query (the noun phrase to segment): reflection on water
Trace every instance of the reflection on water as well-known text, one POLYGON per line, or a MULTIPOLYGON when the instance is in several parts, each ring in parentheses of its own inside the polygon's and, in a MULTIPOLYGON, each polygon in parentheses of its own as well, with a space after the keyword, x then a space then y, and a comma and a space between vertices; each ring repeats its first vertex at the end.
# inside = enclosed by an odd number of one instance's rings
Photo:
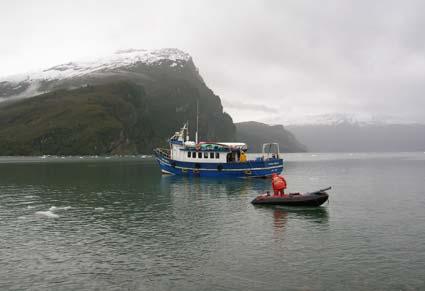
POLYGON ((287 222, 288 214, 288 213, 278 208, 275 208, 273 212, 274 223, 274 227, 280 229, 278 228, 283 228, 286 222, 287 222))
POLYGON ((182 193, 186 194, 190 193, 218 195, 222 195, 224 194, 228 196, 243 195, 247 195, 253 193, 254 190, 259 192, 264 191, 264 188, 268 188, 270 183, 268 180, 258 179, 225 179, 186 177, 165 175, 161 177, 161 189, 166 192, 175 193, 182 193))
POLYGON ((302 220, 307 223, 327 224, 329 220, 329 213, 327 207, 319 207, 315 208, 309 207, 291 207, 267 205, 255 205, 253 207, 262 212, 269 213, 273 216, 273 224, 275 228, 284 228, 288 221, 288 219, 293 219, 302 220))
POLYGON ((319 207, 315 208, 309 207, 292 207, 276 206, 276 210, 279 210, 289 214, 291 214, 298 218, 307 220, 312 222, 319 223, 327 223, 329 219, 329 215, 328 210, 326 207, 319 207))

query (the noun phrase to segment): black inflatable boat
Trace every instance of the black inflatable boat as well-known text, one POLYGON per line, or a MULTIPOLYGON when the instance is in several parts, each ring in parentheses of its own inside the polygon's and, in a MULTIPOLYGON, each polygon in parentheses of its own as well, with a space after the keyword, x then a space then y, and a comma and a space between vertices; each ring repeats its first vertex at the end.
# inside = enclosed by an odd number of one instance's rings
POLYGON ((329 196, 326 191, 331 189, 330 187, 316 191, 307 193, 291 193, 287 194, 282 197, 270 195, 269 193, 263 194, 256 197, 251 203, 257 205, 273 205, 296 206, 303 206, 314 207, 322 205, 323 203, 327 201, 329 196))

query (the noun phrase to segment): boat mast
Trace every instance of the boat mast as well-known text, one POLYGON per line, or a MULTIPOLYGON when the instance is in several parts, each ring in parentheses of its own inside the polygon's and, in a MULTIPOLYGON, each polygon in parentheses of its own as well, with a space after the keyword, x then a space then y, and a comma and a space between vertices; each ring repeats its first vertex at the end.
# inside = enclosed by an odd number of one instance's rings
POLYGON ((199 119, 199 100, 197 100, 197 108, 196 123, 196 130, 195 139, 195 143, 198 144, 198 135, 199 119))

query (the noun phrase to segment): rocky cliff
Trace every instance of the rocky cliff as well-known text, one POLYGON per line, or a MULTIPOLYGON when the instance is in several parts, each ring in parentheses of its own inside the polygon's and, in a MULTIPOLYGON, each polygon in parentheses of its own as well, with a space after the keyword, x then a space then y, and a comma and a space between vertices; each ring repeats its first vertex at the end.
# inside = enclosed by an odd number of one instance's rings
POLYGON ((150 153, 155 146, 166 146, 166 141, 185 121, 189 121, 191 135, 193 136, 196 117, 196 104, 199 103, 200 118, 199 123, 200 139, 205 140, 219 140, 232 141, 235 137, 235 127, 230 116, 223 111, 220 98, 209 89, 203 80, 189 55, 177 49, 164 49, 155 51, 137 50, 120 51, 111 56, 86 61, 72 62, 29 74, 25 74, 0 80, 0 155, 38 155, 43 154, 70 155, 150 153))

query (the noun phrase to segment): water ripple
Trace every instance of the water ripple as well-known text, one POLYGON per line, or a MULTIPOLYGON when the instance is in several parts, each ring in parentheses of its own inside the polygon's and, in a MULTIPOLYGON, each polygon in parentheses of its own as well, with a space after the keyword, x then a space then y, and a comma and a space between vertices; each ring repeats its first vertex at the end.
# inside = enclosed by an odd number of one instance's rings
POLYGON ((42 289, 237 290, 344 290, 348 289, 369 290, 416 290, 424 287, 425 250, 423 178, 425 174, 424 160, 411 155, 396 158, 357 156, 291 156, 287 165, 287 179, 292 190, 307 191, 329 185, 334 186, 329 204, 317 209, 274 207, 254 207, 248 202, 258 193, 269 188, 269 180, 234 180, 189 179, 173 177, 161 177, 152 161, 111 158, 111 163, 97 159, 55 159, 48 157, 39 162, 0 163, 0 259, 2 266, 0 273, 0 289, 42 289))

